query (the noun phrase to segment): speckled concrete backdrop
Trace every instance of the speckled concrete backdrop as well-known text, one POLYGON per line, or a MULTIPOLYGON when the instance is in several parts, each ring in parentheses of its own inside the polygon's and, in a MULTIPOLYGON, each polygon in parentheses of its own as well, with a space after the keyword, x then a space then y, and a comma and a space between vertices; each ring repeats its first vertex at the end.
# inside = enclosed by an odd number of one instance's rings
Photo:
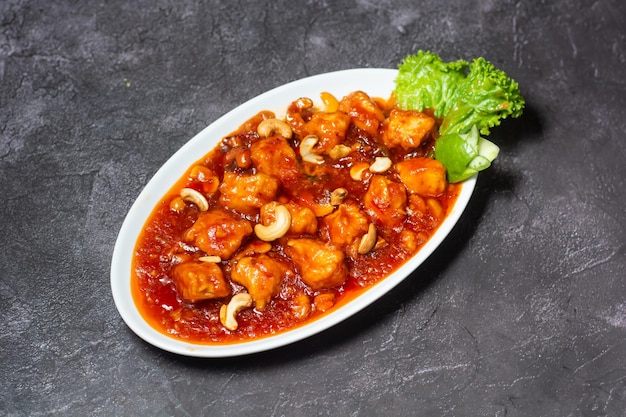
POLYGON ((251 1, 113 1, 100 2, 3 0, 0 4, 0 229, 0 414, 9 416, 76 415, 107 416, 302 416, 321 415, 626 416, 626 260, 625 123, 626 3, 619 1, 384 1, 273 2, 251 1), (477 191, 461 223, 435 255, 404 284, 367 310, 328 332, 277 351, 230 360, 196 360, 169 355, 142 342, 125 326, 114 307, 109 284, 110 258, 119 227, 134 198, 160 165, 193 135, 224 113, 265 90, 308 75, 354 67, 395 67, 404 56, 421 48, 433 50, 449 60, 483 55, 518 80, 529 105, 522 120, 507 121, 491 135, 503 150, 495 166, 479 178, 477 191))

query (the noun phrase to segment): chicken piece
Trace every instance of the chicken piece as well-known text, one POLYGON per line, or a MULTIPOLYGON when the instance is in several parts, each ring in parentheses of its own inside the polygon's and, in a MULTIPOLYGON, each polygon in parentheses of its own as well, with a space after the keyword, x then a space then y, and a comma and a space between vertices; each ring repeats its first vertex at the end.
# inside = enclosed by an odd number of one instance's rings
POLYGON ((440 195, 445 191, 447 184, 445 167, 437 160, 429 158, 414 158, 397 163, 395 167, 399 175, 402 182, 410 193, 419 195, 423 197, 436 197, 440 195))
MULTIPOLYGON (((285 205, 291 216, 291 224, 288 233, 293 234, 313 234, 317 231, 318 221, 316 216, 312 209, 298 205, 295 201, 291 201, 285 205)), ((272 224, 275 220, 275 209, 280 204, 276 202, 272 202, 262 207, 260 213, 260 224, 272 224)))
POLYGON ((356 91, 346 96, 340 101, 338 110, 349 115, 352 123, 358 128, 372 135, 377 135, 380 124, 384 121, 385 117, 383 112, 370 96, 362 91, 356 91))
POLYGON ((335 249, 318 240, 317 239, 290 239, 285 248, 285 252, 292 260, 301 276, 303 282, 314 290, 333 287, 343 284, 347 275, 347 268, 344 262, 344 253, 340 250, 335 249))
POLYGON ((260 311, 264 310, 268 302, 279 292, 282 279, 285 275, 289 273, 289 268, 285 263, 275 259, 265 254, 260 254, 253 256, 246 256, 237 260, 231 272, 231 279, 235 282, 244 286, 252 297, 255 304, 255 308, 260 311))
POLYGON ((230 287, 224 278, 223 273, 219 265, 215 263, 195 261, 191 261, 176 265, 172 270, 172 278, 180 295, 185 301, 192 302, 196 302, 209 299, 222 298, 230 295, 231 291, 230 287))
POLYGON ((314 111, 314 102, 309 98, 303 97, 291 103, 287 109, 286 116, 285 118, 292 130, 297 136, 304 137, 308 134, 304 126, 306 122, 314 111))
POLYGON ((337 210, 321 219, 323 233, 335 246, 344 248, 347 245, 351 244, 354 240, 368 232, 368 220, 365 214, 360 211, 359 207, 354 204, 349 203, 345 203, 338 206, 337 210))
POLYGON ((393 109, 384 123, 383 128, 382 139, 385 145, 390 148, 397 147, 401 147, 406 150, 412 148, 417 148, 422 142, 432 131, 435 125, 435 120, 431 117, 418 111, 393 109))
POLYGON ((316 233, 318 225, 318 220, 313 210, 307 207, 301 206, 291 200, 289 203, 285 205, 291 214, 292 221, 291 224, 290 233, 295 234, 312 234, 316 233))
POLYGON ((319 138, 315 148, 316 153, 326 153, 335 146, 343 142, 345 138, 350 122, 350 116, 342 112, 327 113, 321 112, 315 112, 310 119, 304 126, 305 130, 310 134, 316 135, 319 138))
POLYGON ((405 187, 400 183, 391 180, 381 175, 374 175, 371 180, 370 184, 363 198, 364 207, 371 218, 373 218, 386 227, 393 228, 400 226, 406 217, 406 211, 407 197, 405 187))
POLYGON ((259 171, 277 178, 297 178, 300 173, 295 150, 289 144, 286 139, 280 136, 275 136, 256 141, 250 147, 252 163, 259 171))
POLYGON ((253 230, 250 222, 244 219, 239 219, 224 210, 216 209, 200 214, 194 225, 185 232, 183 237, 186 242, 192 243, 208 255, 218 256, 223 259, 228 259, 236 252, 245 238, 252 233, 253 230))
POLYGON ((258 214, 260 207, 274 200, 278 190, 279 182, 276 178, 262 172, 251 175, 240 175, 230 172, 226 172, 219 189, 221 194, 219 200, 220 204, 224 207, 244 214, 253 215, 258 214))

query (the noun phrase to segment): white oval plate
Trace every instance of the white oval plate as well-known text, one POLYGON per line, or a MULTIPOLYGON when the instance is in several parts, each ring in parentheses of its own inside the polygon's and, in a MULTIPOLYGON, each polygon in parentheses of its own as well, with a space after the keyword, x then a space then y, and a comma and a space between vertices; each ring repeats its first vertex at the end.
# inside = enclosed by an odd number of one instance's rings
POLYGON ((340 98, 355 90, 362 90, 374 97, 388 98, 394 88, 397 69, 352 69, 313 76, 289 83, 271 90, 252 99, 223 116, 196 135, 169 159, 157 172, 137 198, 123 222, 113 253, 111 271, 112 294, 117 308, 124 321, 136 334, 150 344, 172 353, 197 357, 231 357, 269 350, 298 341, 322 331, 348 318, 372 303, 392 289, 413 272, 441 243, 459 219, 466 206, 475 187, 476 177, 472 177, 464 182, 459 196, 451 212, 433 236, 417 254, 388 277, 368 289, 352 301, 308 324, 273 336, 247 342, 221 345, 193 344, 169 337, 151 327, 143 318, 134 303, 131 293, 131 264, 135 244, 144 224, 158 202, 191 165, 216 146, 219 141, 261 110, 273 110, 280 117, 291 102, 301 97, 309 97, 318 103, 320 92, 327 91, 340 98))

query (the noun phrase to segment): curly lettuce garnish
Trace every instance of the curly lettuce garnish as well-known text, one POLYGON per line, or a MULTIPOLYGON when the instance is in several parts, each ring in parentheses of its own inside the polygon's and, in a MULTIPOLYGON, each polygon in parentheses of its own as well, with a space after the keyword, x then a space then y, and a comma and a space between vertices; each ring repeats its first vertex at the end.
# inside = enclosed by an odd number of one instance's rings
POLYGON ((394 93, 399 107, 422 111, 428 109, 433 110, 434 116, 443 119, 439 130, 440 135, 435 144, 435 158, 447 168, 449 182, 460 182, 488 167, 498 154, 498 147, 479 135, 489 136, 490 129, 500 124, 502 120, 508 117, 519 117, 522 113, 525 102, 519 91, 518 84, 504 73, 482 57, 474 59, 471 63, 464 60, 444 63, 440 57, 431 52, 420 51, 416 54, 407 56, 400 66, 394 93))

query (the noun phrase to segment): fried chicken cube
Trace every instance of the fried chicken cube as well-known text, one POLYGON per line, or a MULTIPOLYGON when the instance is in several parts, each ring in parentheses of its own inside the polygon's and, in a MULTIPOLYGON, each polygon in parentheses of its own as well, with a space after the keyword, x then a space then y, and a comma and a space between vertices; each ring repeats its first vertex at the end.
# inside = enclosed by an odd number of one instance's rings
POLYGON ((318 142, 315 149, 320 153, 326 153, 335 146, 343 142, 350 124, 350 116, 340 111, 331 113, 318 112, 314 113, 309 121, 304 126, 306 131, 310 134, 318 136, 318 142))
POLYGON ((368 232, 368 220, 366 215, 360 211, 359 207, 355 204, 349 203, 344 203, 339 205, 335 211, 321 219, 322 231, 335 246, 342 247, 351 244, 354 240, 368 232))
POLYGON ((292 219, 290 233, 297 234, 312 234, 316 233, 318 225, 318 221, 316 216, 312 209, 300 205, 291 200, 289 203, 285 205, 289 211, 292 219))
POLYGON ((356 91, 344 97, 340 102, 338 110, 349 115, 352 123, 358 128, 372 135, 377 135, 380 124, 384 121, 385 117, 383 112, 371 97, 363 91, 356 91))
POLYGON ((423 197, 436 197, 442 194, 445 190, 447 185, 446 170, 442 163, 434 159, 421 157, 410 159, 397 163, 395 168, 402 182, 411 194, 416 194, 423 197))
POLYGON ((220 204, 224 207, 244 214, 253 215, 258 214, 260 207, 274 200, 279 187, 279 181, 275 178, 265 173, 261 172, 249 175, 241 175, 231 172, 226 172, 219 189, 221 194, 219 200, 220 204))
POLYGON ((172 271, 172 278, 180 295, 185 301, 194 302, 210 299, 227 297, 231 292, 231 288, 225 279, 222 271, 219 265, 215 263, 195 261, 190 261, 175 265, 172 271))
POLYGON ((363 204, 368 215, 384 226, 391 228, 401 226, 406 216, 406 211, 407 199, 406 190, 403 184, 391 180, 381 175, 374 175, 371 180, 370 184, 363 198, 363 204))
POLYGON ((185 242, 192 243, 208 255, 218 256, 223 259, 228 259, 237 251, 245 238, 252 233, 253 229, 251 223, 244 219, 238 219, 232 214, 224 210, 218 209, 201 213, 193 225, 184 233, 183 238, 185 242))
POLYGON ((314 290, 338 286, 344 283, 347 275, 347 268, 344 262, 344 255, 343 251, 332 248, 323 242, 315 239, 304 238, 302 239, 290 239, 285 248, 285 252, 292 260, 301 276, 303 282, 314 290))
POLYGON ((418 147, 422 142, 432 131, 435 125, 435 120, 431 117, 418 111, 408 110, 393 109, 388 117, 383 124, 382 141, 388 148, 401 147, 405 150, 418 147))
POLYGON ((280 136, 274 136, 268 138, 256 141, 250 146, 252 164, 260 171, 276 178, 297 178, 300 174, 296 153, 284 137, 280 136))
POLYGON ((265 254, 259 254, 252 256, 247 256, 237 259, 231 273, 231 279, 235 282, 244 286, 252 297, 255 304, 255 308, 260 311, 264 310, 265 306, 270 302, 271 298, 278 294, 283 277, 291 271, 286 263, 273 258, 265 254))

